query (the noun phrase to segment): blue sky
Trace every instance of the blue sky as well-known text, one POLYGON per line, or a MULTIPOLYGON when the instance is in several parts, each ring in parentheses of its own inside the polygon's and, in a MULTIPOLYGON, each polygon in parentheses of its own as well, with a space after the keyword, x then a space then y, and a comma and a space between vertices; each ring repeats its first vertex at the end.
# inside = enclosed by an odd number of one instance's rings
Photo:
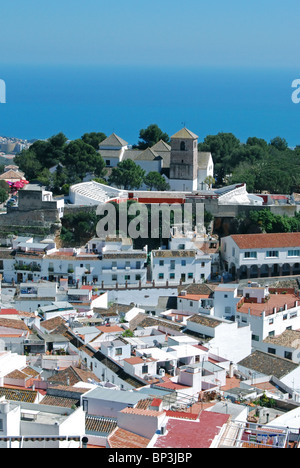
POLYGON ((2 1, 0 20, 1 41, 0 48, 0 63, 71 64, 138 65, 168 65, 197 66, 201 65, 216 66, 298 67, 300 56, 298 43, 299 33, 300 1, 286 0, 282 2, 275 0, 226 0, 150 0, 54 0, 49 1, 33 0, 2 1))

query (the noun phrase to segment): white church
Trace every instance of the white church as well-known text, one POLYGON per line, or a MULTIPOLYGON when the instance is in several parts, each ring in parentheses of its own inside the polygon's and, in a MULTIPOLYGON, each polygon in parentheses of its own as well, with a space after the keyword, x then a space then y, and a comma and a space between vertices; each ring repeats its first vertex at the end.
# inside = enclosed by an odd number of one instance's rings
POLYGON ((185 127, 171 137, 170 145, 161 140, 153 146, 144 150, 134 149, 125 141, 114 133, 99 144, 99 152, 104 160, 108 169, 115 167, 118 163, 127 159, 131 159, 147 173, 154 171, 163 175, 170 186, 171 191, 192 192, 208 189, 207 178, 214 175, 214 165, 211 153, 198 151, 198 136, 185 127))

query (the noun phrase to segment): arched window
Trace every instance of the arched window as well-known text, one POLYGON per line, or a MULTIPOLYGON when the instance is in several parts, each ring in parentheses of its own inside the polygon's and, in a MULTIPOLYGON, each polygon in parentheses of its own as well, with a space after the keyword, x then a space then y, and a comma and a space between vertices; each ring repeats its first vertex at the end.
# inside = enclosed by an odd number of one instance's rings
POLYGON ((185 146, 185 142, 183 141, 181 141, 180 145, 180 149, 181 151, 185 151, 186 147, 185 146))

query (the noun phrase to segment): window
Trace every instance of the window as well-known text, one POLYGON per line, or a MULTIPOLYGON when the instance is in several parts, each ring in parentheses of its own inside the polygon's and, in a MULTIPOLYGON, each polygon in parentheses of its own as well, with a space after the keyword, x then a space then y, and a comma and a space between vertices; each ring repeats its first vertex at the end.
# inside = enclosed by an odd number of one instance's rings
POLYGON ((171 270, 175 270, 175 260, 171 260, 170 264, 170 268, 171 270))
POLYGON ((244 252, 244 257, 245 259, 250 258, 257 258, 257 252, 255 251, 246 251, 248 252, 244 252))
POLYGON ((164 266, 164 260, 159 260, 159 266, 164 266))
POLYGON ((83 411, 88 412, 88 401, 84 399, 83 402, 83 411))
POLYGON ((273 354, 276 355, 276 350, 273 348, 268 348, 268 352, 269 354, 273 354))
POLYGON ((142 368, 142 374, 147 374, 148 372, 148 365, 143 365, 142 368))
POLYGON ((3 432, 4 430, 4 426, 3 421, 4 420, 0 419, 0 432, 3 432))
POLYGON ((279 252, 277 251, 267 251, 266 253, 266 257, 269 258, 278 258, 279 256, 279 252))
POLYGON ((186 266, 186 260, 182 260, 181 262, 181 266, 186 266))
POLYGON ((139 274, 138 273, 135 277, 136 281, 140 281, 141 279, 141 275, 139 274))
POLYGON ((170 273, 170 279, 175 279, 175 273, 170 273))
POLYGON ((190 301, 189 303, 190 307, 193 307, 193 301, 190 301))
POLYGON ((125 275, 125 281, 131 280, 130 279, 130 275, 125 275))
POLYGON ((234 258, 235 254, 235 249, 233 246, 232 251, 232 255, 234 258))
POLYGON ((122 355, 122 348, 116 348, 115 353, 116 356, 118 356, 122 355))
POLYGON ((253 341, 257 341, 258 343, 259 339, 259 336, 257 335, 252 335, 252 339, 253 341))
POLYGON ((291 257, 299 257, 300 255, 300 250, 289 250, 288 252, 288 256, 291 257))
POLYGON ((275 331, 270 331, 268 335, 270 337, 275 336, 275 331))
POLYGON ((117 275, 112 275, 112 281, 117 281, 117 275))
POLYGON ((292 360, 292 352, 285 351, 284 354, 284 358, 291 360, 292 360))
POLYGON ((111 164, 110 160, 106 160, 106 166, 110 166, 110 162, 111 164))
POLYGON ((180 145, 180 149, 181 151, 185 151, 186 147, 185 142, 183 141, 181 141, 180 145))
POLYGON ((188 277, 189 279, 193 279, 194 276, 193 273, 188 273, 188 277))
POLYGON ((159 273, 159 279, 164 279, 164 274, 163 273, 159 273))
POLYGON ((136 263, 136 269, 141 269, 141 263, 142 262, 138 261, 136 263))

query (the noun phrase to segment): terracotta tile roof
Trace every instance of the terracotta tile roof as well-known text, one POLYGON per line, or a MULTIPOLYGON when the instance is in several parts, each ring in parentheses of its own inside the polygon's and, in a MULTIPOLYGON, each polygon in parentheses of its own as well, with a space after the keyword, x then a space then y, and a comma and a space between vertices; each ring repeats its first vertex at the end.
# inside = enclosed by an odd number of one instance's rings
POLYGON ((201 294, 198 295, 194 294, 187 294, 185 295, 179 295, 178 298, 181 299, 185 299, 193 301, 199 301, 201 299, 205 299, 209 298, 209 295, 205 295, 201 294))
POLYGON ((256 351, 238 363, 238 365, 252 370, 263 374, 268 376, 272 375, 280 379, 291 373, 297 369, 299 365, 287 359, 281 358, 275 355, 266 353, 261 351, 256 351))
POLYGON ((122 410, 121 413, 132 414, 143 416, 156 417, 157 417, 162 415, 166 413, 163 411, 159 411, 146 409, 138 408, 133 408, 127 407, 122 410))
POLYGON ((150 443, 150 439, 146 438, 120 428, 117 428, 108 439, 109 447, 112 448, 147 448, 148 444, 150 443))
POLYGON ((256 234, 232 235, 231 237, 240 249, 254 249, 275 248, 300 247, 300 232, 295 232, 291 233, 280 233, 256 234))
POLYGON ((274 315, 274 307, 278 311, 283 311, 286 305, 287 310, 296 307, 296 301, 300 301, 299 296, 292 294, 270 294, 269 299, 264 303, 245 303, 241 306, 236 308, 237 313, 241 313, 248 314, 250 309, 250 314, 254 316, 261 316, 263 311, 265 311, 266 315, 274 315))
POLYGON ((9 378, 26 379, 39 376, 39 373, 30 367, 27 367, 21 370, 15 370, 5 376, 5 377, 9 378))
POLYGON ((173 411, 169 410, 165 412, 167 416, 173 418, 185 419, 192 420, 197 420, 199 417, 197 413, 185 412, 177 411, 173 411))
POLYGON ((99 380, 94 373, 90 371, 84 370, 71 366, 57 373, 57 374, 48 379, 52 383, 56 383, 68 385, 68 381, 70 386, 72 386, 81 381, 85 382, 89 382, 90 378, 98 382, 99 380))
POLYGON ((123 333, 124 331, 124 329, 116 325, 112 325, 108 326, 97 326, 95 327, 103 333, 109 333, 118 332, 123 333))
POLYGON ((128 363, 133 365, 137 364, 141 364, 145 362, 152 362, 156 361, 155 359, 151 358, 142 359, 141 357, 130 357, 132 358, 127 358, 123 360, 127 362, 128 363))
POLYGON ((0 387, 0 397, 5 397, 5 399, 13 401, 18 401, 30 403, 34 403, 36 399, 38 393, 37 391, 29 390, 18 387, 18 388, 13 387, 15 388, 9 387, 11 388, 0 387))
POLYGON ((86 418, 86 431, 89 432, 98 433, 108 435, 114 431, 117 427, 117 419, 106 417, 100 417, 92 415, 87 415, 86 418))
POLYGON ((29 332, 29 330, 25 323, 21 320, 8 319, 4 318, 0 318, 0 327, 11 328, 27 331, 29 332))
POLYGON ((58 316, 42 322, 41 323, 41 327, 49 331, 56 329, 59 326, 66 323, 65 322, 60 316, 58 316))
POLYGON ((187 320, 190 322, 198 323, 198 324, 209 327, 210 328, 215 328, 220 325, 221 325, 222 322, 213 318, 204 316, 201 316, 196 314, 192 316, 187 320))
POLYGON ((67 398, 49 395, 46 395, 40 402, 39 404, 44 405, 55 406, 67 408, 72 408, 74 405, 79 406, 80 402, 80 399, 76 400, 72 398, 67 398))
POLYGON ((164 382, 158 383, 157 382, 156 387, 160 387, 173 390, 185 390, 189 388, 189 387, 185 385, 181 385, 171 381, 166 381, 168 382, 164 382))
POLYGON ((151 406, 153 399, 151 398, 147 398, 139 401, 135 407, 137 409, 147 409, 151 406))

